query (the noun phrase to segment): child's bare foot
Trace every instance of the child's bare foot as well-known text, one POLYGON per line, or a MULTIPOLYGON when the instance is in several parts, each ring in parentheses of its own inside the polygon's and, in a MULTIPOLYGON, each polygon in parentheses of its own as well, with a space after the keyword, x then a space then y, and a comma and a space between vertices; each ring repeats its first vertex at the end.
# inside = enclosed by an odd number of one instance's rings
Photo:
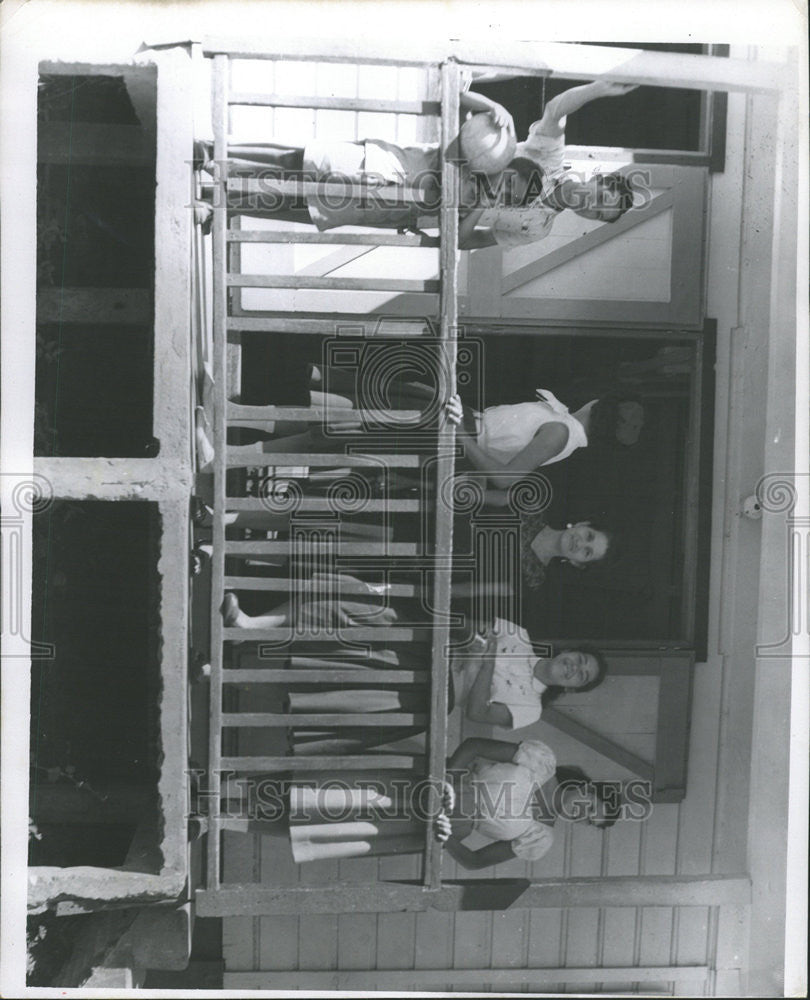
POLYGON ((213 209, 211 205, 203 201, 195 201, 194 206, 194 223, 200 226, 203 235, 208 235, 211 231, 213 216, 213 209))
POLYGON ((196 544, 190 554, 190 571, 193 577, 199 576, 202 572, 204 566, 211 561, 212 549, 211 545, 205 544, 196 544))
POLYGON ((215 454, 214 449, 208 437, 207 430, 209 428, 208 421, 202 406, 197 406, 195 412, 195 433, 197 464, 198 472, 210 472, 215 454))

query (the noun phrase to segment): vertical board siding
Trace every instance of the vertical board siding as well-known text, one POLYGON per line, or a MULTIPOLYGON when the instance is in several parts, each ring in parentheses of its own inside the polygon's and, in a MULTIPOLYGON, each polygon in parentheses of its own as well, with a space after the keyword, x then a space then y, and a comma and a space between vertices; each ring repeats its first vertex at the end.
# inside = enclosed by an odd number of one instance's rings
POLYGON ((377 919, 375 914, 352 913, 338 916, 338 960, 340 969, 351 969, 366 970, 376 967, 378 954, 377 919))
MULTIPOLYGON (((453 968, 487 968, 493 966, 493 914, 488 912, 460 912, 456 914, 454 944, 453 968)), ((468 988, 471 993, 484 992, 485 983, 471 984, 468 988)))
MULTIPOLYGON (((299 969, 299 918, 295 916, 280 915, 259 918, 259 935, 258 968, 263 970, 292 971, 299 969)), ((230 967, 226 957, 226 967, 230 967)))
POLYGON ((411 913, 377 914, 377 967, 392 969, 412 969, 414 965, 417 914, 411 913))
MULTIPOLYGON (((528 938, 529 966, 536 967, 558 967, 562 965, 564 956, 563 940, 564 910, 550 908, 548 909, 531 911, 529 915, 529 931, 528 938)), ((542 987, 549 992, 556 992, 559 988, 553 984, 542 987)))
POLYGON ((437 968, 444 969, 452 967, 453 961, 453 954, 455 914, 436 911, 428 911, 417 914, 414 932, 415 943, 414 952, 414 963, 416 968, 425 969, 437 968))
POLYGON ((325 915, 307 914, 299 917, 299 970, 332 970, 338 968, 338 915, 325 915))

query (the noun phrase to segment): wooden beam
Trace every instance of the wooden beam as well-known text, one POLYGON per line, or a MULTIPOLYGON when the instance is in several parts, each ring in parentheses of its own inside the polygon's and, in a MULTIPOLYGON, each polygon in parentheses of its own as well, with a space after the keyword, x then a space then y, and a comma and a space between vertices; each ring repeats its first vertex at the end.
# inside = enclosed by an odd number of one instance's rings
POLYGON ((380 589, 374 590, 361 582, 354 583, 342 582, 336 586, 331 582, 327 583, 315 581, 299 581, 284 577, 225 576, 225 589, 263 591, 283 591, 289 593, 309 593, 317 596, 323 594, 327 590, 331 593, 337 593, 343 597, 350 595, 371 596, 378 593, 390 597, 416 597, 416 587, 411 584, 391 584, 379 585, 380 589))
MULTIPOLYGON (((439 308, 440 338, 445 354, 447 386, 454 393, 456 382, 456 339, 458 335, 458 222, 459 166, 447 153, 456 141, 459 128, 458 96, 460 85, 459 66, 449 60, 441 66, 441 99, 442 203, 440 213, 440 258, 441 292, 439 308)), ((445 777, 447 746, 448 689, 452 566, 437 564, 433 576, 432 608, 435 616, 431 652, 431 670, 433 677, 430 699, 428 765, 427 778, 434 790, 445 777)), ((453 551, 453 505, 440 502, 443 485, 452 479, 455 469, 455 427, 445 421, 438 434, 436 473, 437 500, 433 514, 435 528, 434 551, 446 564, 453 551)), ((436 888, 441 882, 442 847, 435 838, 433 822, 431 818, 426 824, 424 883, 429 888, 436 888)), ((431 795, 433 808, 439 805, 435 790, 431 795)))
POLYGON ((653 766, 628 750, 602 736, 556 709, 550 707, 543 710, 543 720, 614 762, 649 781, 654 780, 654 770, 653 766))
POLYGON ((321 277, 300 273, 293 275, 255 274, 230 274, 228 280, 228 285, 232 287, 241 287, 279 289, 345 291, 387 291, 435 294, 439 292, 439 282, 435 280, 357 277, 321 277))
POLYGON ((232 467, 275 467, 279 468, 318 467, 368 467, 389 468, 419 468, 422 463, 420 456, 415 454, 382 453, 348 454, 339 452, 329 453, 292 453, 267 451, 263 452, 257 451, 255 444, 245 446, 228 446, 227 451, 227 466, 232 467))
POLYGON ((343 555, 392 557, 397 556, 418 556, 423 551, 418 543, 379 541, 340 541, 337 529, 331 540, 317 541, 305 536, 286 540, 268 541, 262 540, 226 541, 226 555, 243 556, 279 555, 304 556, 319 553, 329 553, 339 556, 343 555))
POLYGON ((378 625, 365 627, 357 626, 317 631, 313 628, 305 630, 295 630, 291 627, 265 628, 249 628, 229 627, 221 629, 223 639, 238 643, 249 642, 274 643, 281 646, 295 642, 362 643, 374 642, 399 643, 429 640, 432 633, 432 626, 426 624, 416 627, 395 627, 378 625))
POLYGON ((359 336, 364 333, 378 337, 390 336, 395 338, 420 337, 425 335, 426 325, 423 320, 411 322, 404 320, 396 320, 385 323, 390 317, 377 315, 363 316, 335 313, 330 317, 280 316, 268 311, 269 313, 242 317, 228 317, 228 331, 243 331, 273 333, 294 333, 333 336, 343 327, 356 329, 359 336))
MULTIPOLYGON (((414 499, 393 499, 373 498, 362 500, 362 513, 402 513, 406 512, 417 513, 422 509, 422 501, 414 499)), ((262 498, 249 497, 241 498, 231 497, 227 498, 227 510, 232 511, 264 512, 270 515, 276 513, 276 507, 283 507, 283 499, 275 503, 273 497, 267 496, 262 498)), ((304 497, 296 498, 294 505, 295 514, 306 512, 334 514, 341 511, 335 500, 328 497, 304 497)), ((362 584, 361 592, 371 592, 372 584, 362 584)), ((292 516, 287 512, 286 516, 289 522, 292 516)), ((260 584, 256 585, 260 590, 260 584)), ((409 591, 408 596, 412 596, 409 591)))
POLYGON ((426 721, 425 714, 384 712, 380 713, 240 713, 222 713, 222 726, 228 728, 318 727, 328 729, 350 727, 403 727, 424 726, 426 721))
POLYGON ((401 234, 381 231, 361 233, 345 232, 342 226, 339 232, 310 232, 303 230, 276 229, 248 230, 228 230, 227 237, 229 242, 241 243, 324 244, 333 244, 345 246, 358 245, 372 249, 378 246, 433 247, 429 237, 416 234, 401 234))
POLYGON ((637 982, 701 983, 706 980, 710 969, 705 965, 685 966, 556 967, 528 968, 486 968, 394 970, 266 971, 240 972, 226 972, 223 987, 234 990, 265 989, 357 990, 365 988, 392 989, 425 989, 451 983, 456 987, 485 984, 495 986, 541 986, 560 983, 614 983, 637 982))
POLYGON ((674 802, 683 800, 686 788, 690 715, 692 660, 680 657, 663 659, 660 678, 656 740, 653 802, 674 802))
POLYGON ((37 323, 62 323, 86 325, 151 325, 153 318, 153 297, 150 289, 132 288, 104 288, 57 287, 37 289, 37 323))
POLYGON ((290 886, 253 884, 223 885, 215 892, 198 891, 196 898, 197 916, 249 916, 314 913, 395 912, 493 910, 574 907, 603 907, 745 905, 751 899, 751 883, 748 874, 731 875, 667 876, 617 876, 537 879, 444 881, 440 889, 430 890, 415 882, 391 882, 361 883, 339 882, 290 886))
POLYGON ((56 164, 112 166, 152 166, 155 162, 154 138, 138 126, 76 122, 54 122, 40 122, 37 135, 37 159, 39 163, 56 164))
MULTIPOLYGON (((336 685, 351 684, 380 684, 384 685, 429 683, 430 676, 428 671, 418 671, 387 669, 371 669, 361 665, 354 668, 309 668, 293 669, 289 668, 275 669, 270 667, 260 668, 237 668, 223 671, 223 683, 251 684, 255 683, 288 685, 292 683, 304 684, 315 683, 336 685)), ((288 713, 285 717, 285 724, 298 723, 299 718, 292 719, 288 713)), ((377 716, 374 721, 377 725, 381 721, 377 716)))
MULTIPOLYGON (((213 294, 212 313, 214 390, 213 397, 214 465, 210 613, 210 660, 211 664, 208 755, 209 781, 214 800, 218 801, 221 789, 221 723, 223 711, 223 692, 222 685, 224 625, 220 610, 224 592, 225 556, 225 516, 227 489, 224 457, 226 450, 228 293, 226 284, 228 269, 226 238, 227 220, 225 203, 227 172, 222 170, 216 181, 219 197, 214 201, 212 231, 212 276, 213 294)), ((211 83, 212 93, 212 118, 214 130, 214 158, 221 163, 226 156, 227 134, 227 100, 229 84, 228 60, 222 56, 213 60, 211 83)), ((206 840, 205 885, 214 892, 220 883, 222 862, 222 840, 218 816, 210 817, 210 827, 206 840)))
POLYGON ((283 94, 272 94, 240 92, 230 95, 229 105, 334 110, 344 111, 438 116, 440 112, 440 104, 435 101, 417 101, 389 100, 378 98, 294 96, 283 94))
MULTIPOLYGON (((236 774, 255 773, 296 773, 328 770, 334 771, 339 763, 339 770, 383 771, 388 770, 412 770, 416 762, 421 761, 422 754, 405 755, 401 754, 373 755, 367 753, 360 755, 341 756, 337 759, 334 754, 323 756, 230 756, 221 758, 220 765, 223 771, 236 774)), ((209 792, 208 799, 213 798, 209 792)))
POLYGON ((486 42, 456 41, 449 43, 393 38, 387 40, 375 39, 373 45, 360 34, 350 39, 331 39, 327 47, 319 39, 303 38, 291 40, 205 38, 202 44, 205 56, 224 53, 237 58, 425 66, 432 63, 439 64, 451 59, 485 69, 502 67, 518 75, 554 76, 565 79, 593 79, 603 76, 613 81, 661 87, 746 92, 778 90, 785 85, 786 76, 784 64, 704 55, 658 52, 598 45, 524 42, 500 39, 496 49, 486 42))

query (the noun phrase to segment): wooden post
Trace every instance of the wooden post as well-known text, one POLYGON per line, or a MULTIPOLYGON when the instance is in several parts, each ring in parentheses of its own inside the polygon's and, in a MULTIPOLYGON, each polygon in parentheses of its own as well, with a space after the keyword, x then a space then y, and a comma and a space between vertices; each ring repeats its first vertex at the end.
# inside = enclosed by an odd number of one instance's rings
MULTIPOLYGON (((440 338, 447 367, 445 374, 448 391, 455 392, 457 325, 459 167, 448 154, 457 139, 459 124, 459 68, 455 62, 447 62, 441 68, 442 106, 441 135, 442 165, 442 195, 440 241, 441 298, 440 303, 440 338)), ((446 615, 451 605, 451 566, 438 566, 434 572, 433 606, 438 622, 434 624, 431 653, 432 685, 430 713, 428 777, 432 782, 444 779, 447 747, 448 655, 450 632, 446 615)), ((455 464, 455 428, 447 423, 439 431, 436 468, 435 553, 446 560, 452 553, 453 533, 453 511, 440 501, 443 483, 453 477, 455 464)), ((441 882, 441 847, 434 838, 433 822, 428 822, 426 831, 425 866, 425 885, 435 889, 441 882)))
POLYGON ((264 39, 245 40, 208 38, 202 42, 205 56, 226 53, 236 58, 308 60, 323 62, 349 61, 363 64, 420 65, 443 62, 449 58, 485 69, 500 68, 514 75, 549 75, 571 79, 594 79, 600 76, 619 82, 688 89, 749 92, 779 90, 785 83, 785 68, 782 64, 705 55, 659 52, 594 45, 523 42, 500 39, 496 50, 486 43, 457 41, 448 44, 421 39, 417 42, 397 37, 385 42, 376 38, 372 46, 361 36, 351 39, 332 39, 326 51, 322 41, 313 38, 292 40, 264 39))
POLYGON ((665 876, 618 876, 522 880, 472 880, 444 882, 439 890, 427 890, 416 882, 335 883, 289 886, 249 885, 225 885, 213 892, 198 892, 196 898, 197 915, 202 916, 259 916, 268 914, 414 912, 432 909, 451 912, 474 910, 502 911, 510 908, 531 909, 568 907, 649 906, 699 906, 748 903, 751 896, 750 877, 745 874, 733 875, 665 876))
POLYGON ((223 988, 236 990, 263 989, 358 990, 367 988, 407 990, 437 988, 450 981, 456 987, 467 985, 471 988, 484 984, 503 988, 520 986, 541 987, 561 983, 591 983, 662 982, 689 984, 692 990, 699 992, 699 985, 706 982, 709 972, 707 965, 683 966, 640 966, 600 967, 491 968, 384 970, 277 971, 225 972, 223 988))

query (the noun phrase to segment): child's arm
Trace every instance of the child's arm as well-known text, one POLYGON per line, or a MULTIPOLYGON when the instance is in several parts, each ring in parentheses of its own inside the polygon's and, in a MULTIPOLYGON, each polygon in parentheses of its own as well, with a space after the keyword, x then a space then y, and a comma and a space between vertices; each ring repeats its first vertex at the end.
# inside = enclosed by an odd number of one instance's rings
MULTIPOLYGON (((550 422, 539 429, 530 443, 520 452, 507 462, 503 462, 479 446, 476 439, 464 429, 459 420, 456 433, 456 440, 463 446, 465 455, 477 469, 486 474, 497 485, 514 484, 531 472, 545 464, 561 452, 567 443, 569 431, 564 423, 550 422)), ((448 411, 448 418, 453 421, 453 417, 448 411)))
POLYGON ((503 106, 480 94, 467 91, 460 95, 460 107, 463 112, 482 113, 489 113, 497 125, 514 133, 514 124, 512 116, 503 106))
POLYGON ((546 104, 539 128, 540 134, 556 138, 564 133, 566 116, 576 111, 595 98, 621 96, 636 88, 635 85, 618 84, 602 80, 597 80, 591 83, 569 89, 553 98, 546 104))
POLYGON ((496 725, 506 728, 512 728, 512 717, 507 706, 501 703, 490 701, 493 673, 494 673, 497 642, 497 637, 493 636, 489 642, 486 652, 477 658, 479 669, 467 699, 466 715, 472 721, 496 725))
POLYGON ((479 756, 494 762, 511 763, 520 744, 504 741, 472 737, 464 740, 454 752, 447 761, 447 770, 464 771, 479 756))

